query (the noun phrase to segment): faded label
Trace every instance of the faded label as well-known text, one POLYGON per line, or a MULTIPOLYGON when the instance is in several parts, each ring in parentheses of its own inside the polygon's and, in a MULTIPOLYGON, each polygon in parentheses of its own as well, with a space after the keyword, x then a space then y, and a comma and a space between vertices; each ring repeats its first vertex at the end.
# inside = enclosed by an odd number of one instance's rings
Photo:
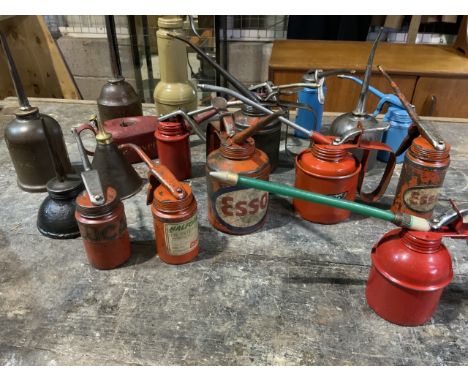
POLYGON ((220 190, 215 196, 214 205, 217 215, 222 224, 230 228, 239 228, 237 229, 251 228, 261 222, 266 215, 268 204, 268 192, 260 190, 231 187, 220 190))
POLYGON ((174 256, 180 256, 189 252, 197 246, 198 242, 198 225, 197 214, 182 222, 176 223, 164 223, 164 230, 167 249, 168 254, 174 256))
POLYGON ((78 222, 80 233, 83 239, 92 242, 106 242, 115 240, 119 238, 127 229, 127 227, 125 215, 122 215, 119 221, 114 222, 103 225, 99 224, 83 224, 78 222))
POLYGON ((429 212, 433 210, 438 199, 441 189, 440 187, 414 187, 406 190, 403 196, 404 201, 406 206, 411 209, 417 212, 429 212))

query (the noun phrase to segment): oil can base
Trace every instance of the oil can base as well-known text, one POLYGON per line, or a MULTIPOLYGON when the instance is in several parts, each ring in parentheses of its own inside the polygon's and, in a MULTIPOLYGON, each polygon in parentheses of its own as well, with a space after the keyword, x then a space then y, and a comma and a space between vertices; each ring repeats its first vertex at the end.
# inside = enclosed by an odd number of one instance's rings
POLYGON ((17 184, 20 189, 26 192, 33 193, 39 193, 46 192, 47 190, 46 185, 29 186, 21 183, 19 179, 17 179, 17 184))
POLYGON ((168 264, 174 265, 178 265, 188 263, 198 256, 199 250, 198 245, 195 249, 188 253, 183 255, 177 256, 173 256, 165 254, 160 251, 157 254, 160 259, 164 262, 168 264))

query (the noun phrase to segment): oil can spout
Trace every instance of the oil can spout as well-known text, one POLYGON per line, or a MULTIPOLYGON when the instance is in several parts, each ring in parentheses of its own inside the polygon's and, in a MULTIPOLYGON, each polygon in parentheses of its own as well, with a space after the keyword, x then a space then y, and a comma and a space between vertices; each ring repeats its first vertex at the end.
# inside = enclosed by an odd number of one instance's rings
POLYGON ((17 94, 20 106, 22 110, 28 110, 32 108, 27 97, 13 58, 6 39, 4 33, 0 31, 0 39, 6 56, 11 77, 17 94))
POLYGON ((212 59, 202 50, 194 44, 188 40, 184 38, 171 33, 167 33, 168 36, 182 41, 191 47, 218 72, 224 76, 228 82, 230 82, 232 86, 244 96, 248 98, 252 101, 257 103, 259 102, 258 98, 247 89, 244 85, 225 69, 212 59))
POLYGON ((259 120, 253 125, 245 129, 234 134, 234 135, 231 139, 234 144, 239 144, 245 141, 249 137, 250 137, 257 131, 265 126, 269 125, 272 122, 285 114, 284 110, 280 110, 263 118, 259 120))
POLYGON ((187 195, 182 186, 181 182, 178 181, 172 173, 166 166, 152 162, 151 160, 141 148, 134 144, 126 143, 119 146, 119 149, 129 149, 134 151, 138 154, 148 167, 150 172, 160 183, 164 185, 171 194, 177 199, 184 199, 187 195))

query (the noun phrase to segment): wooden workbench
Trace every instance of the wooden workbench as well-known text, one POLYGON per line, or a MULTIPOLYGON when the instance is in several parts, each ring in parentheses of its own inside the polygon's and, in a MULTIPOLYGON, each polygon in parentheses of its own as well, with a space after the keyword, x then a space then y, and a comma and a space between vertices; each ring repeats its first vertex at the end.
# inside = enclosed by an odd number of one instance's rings
MULTIPOLYGON (((192 137, 193 190, 199 206, 200 241, 201 251, 195 262, 179 266, 167 265, 156 258, 151 213, 145 202, 145 190, 125 202, 133 255, 126 264, 114 271, 98 271, 87 263, 81 239, 58 241, 41 236, 36 228, 37 208, 46 195, 23 193, 16 185, 15 175, 3 137, 4 126, 16 104, 7 99, 0 121, 0 289, 0 365, 69 365, 82 364, 171 365, 175 364, 232 365, 272 364, 311 365, 341 365, 360 364, 383 365, 467 365, 468 271, 468 252, 465 240, 445 240, 453 256, 454 280, 446 289, 436 313, 427 325, 412 328, 396 326, 381 319, 365 304, 365 286, 369 269, 371 247, 392 225, 388 223, 354 215, 347 221, 337 225, 326 226, 309 223, 294 215, 289 198, 271 196, 268 222, 259 232, 246 236, 230 236, 214 230, 207 221, 204 146, 196 136, 192 137)), ((439 122, 435 125, 452 146, 452 159, 438 211, 444 210, 449 197, 458 201, 467 200, 468 180, 466 123, 439 122)), ((69 103, 31 100, 40 110, 53 116, 61 123, 71 159, 77 163, 79 156, 69 129, 96 111, 95 105, 84 102, 69 103)), ((289 184, 293 183, 293 160, 282 151, 280 166, 270 179, 289 184)), ((386 195, 380 204, 386 208, 391 201, 400 169, 399 165, 386 195)), ((376 183, 382 164, 370 174, 370 183, 376 183)), ((141 175, 145 174, 144 166, 140 164, 135 167, 141 175)), ((153 113, 152 107, 145 107, 145 113, 153 113)))
MULTIPOLYGON (((387 81, 376 68, 381 64, 397 83, 408 100, 414 104, 419 115, 468 118, 468 106, 466 102, 468 95, 468 58, 458 51, 450 47, 436 45, 383 43, 379 44, 375 54, 371 85, 385 93, 393 93, 387 81)), ((312 68, 326 70, 343 68, 356 70, 356 76, 361 77, 365 70, 371 46, 371 42, 302 40, 280 40, 274 42, 269 67, 269 79, 278 85, 300 81, 305 72, 312 68)), ((352 81, 331 77, 326 80, 329 94, 347 94, 341 97, 326 97, 324 106, 326 111, 346 112, 354 109, 360 90, 359 86, 352 81)), ((369 95, 366 105, 368 112, 372 112, 379 101, 374 95, 369 95)))

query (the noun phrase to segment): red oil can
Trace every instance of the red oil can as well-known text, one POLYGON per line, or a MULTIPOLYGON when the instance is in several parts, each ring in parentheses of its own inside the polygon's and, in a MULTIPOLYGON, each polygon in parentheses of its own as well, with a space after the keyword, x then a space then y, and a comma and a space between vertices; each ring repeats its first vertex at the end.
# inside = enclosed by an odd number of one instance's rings
MULTIPOLYGON (((377 201, 385 191, 391 178, 395 162, 395 155, 390 147, 378 142, 359 142, 354 144, 329 145, 325 144, 313 144, 311 148, 302 151, 296 158, 296 168, 295 187, 305 190, 347 200, 354 201, 357 191, 362 201, 377 201), (376 189, 370 193, 361 192, 370 150, 382 150, 390 153, 390 158, 380 182, 376 189), (363 150, 363 156, 360 162, 348 150, 358 148, 363 150)), ((313 222, 323 224, 335 224, 346 219, 351 215, 349 211, 298 199, 294 199, 293 204, 296 211, 304 219, 313 222)))
POLYGON ((157 254, 164 262, 171 264, 181 264, 189 262, 197 256, 199 251, 197 208, 197 204, 189 184, 178 181, 166 166, 153 163, 140 148, 132 144, 125 144, 120 148, 132 150, 140 156, 150 169, 148 176, 149 183, 147 193, 147 204, 151 204, 151 209, 153 217, 157 254))
POLYGON ((442 189, 444 179, 450 163, 449 151, 451 147, 446 143, 444 150, 436 150, 422 135, 413 140, 411 145, 406 153, 397 188, 395 197, 391 209, 394 212, 401 212, 425 218, 431 217, 440 193, 442 189))
POLYGON ((76 197, 76 210, 75 215, 83 241, 88 260, 95 268, 102 269, 112 269, 124 263, 130 257, 131 251, 130 241, 126 222, 126 218, 123 204, 118 197, 115 189, 108 186, 104 205, 94 205, 91 201, 88 192, 84 191, 76 197))
MULTIPOLYGON (((337 146, 314 144, 311 149, 307 149, 301 152, 296 158, 296 168, 295 187, 301 189, 339 198, 347 200, 354 201, 356 193, 359 174, 361 170, 361 164, 353 155, 344 149, 337 146)), ((294 208, 303 219, 314 222, 324 224, 333 224, 344 220, 348 218, 351 212, 349 211, 298 199, 294 199, 293 204, 294 208)))
POLYGON ((400 228, 388 232, 372 249, 372 264, 369 275, 366 290, 366 298, 369 305, 378 315, 391 322, 399 325, 410 326, 421 325, 430 319, 436 309, 443 290, 450 282, 453 276, 452 264, 449 252, 442 242, 443 237, 463 239, 468 238, 468 223, 464 221, 468 212, 468 209, 453 211, 439 218, 436 224, 432 223, 432 232, 418 232, 400 228))
MULTIPOLYGON (((233 134, 228 132, 230 128, 218 131, 220 148, 214 150, 208 155, 206 165, 208 196, 208 218, 213 227, 223 232, 240 235, 254 232, 261 228, 265 222, 267 213, 269 196, 268 192, 239 186, 231 186, 227 187, 218 180, 208 175, 212 171, 228 171, 237 173, 245 176, 264 180, 268 180, 271 168, 268 157, 264 152, 256 148, 254 140, 250 137, 255 131, 270 123, 281 114, 273 114, 260 120, 254 125, 242 131, 233 134)), ((225 115, 223 119, 223 125, 234 126, 233 116, 225 115)))
MULTIPOLYGON (((157 117, 153 116, 137 116, 135 117, 127 117, 108 120, 104 122, 104 126, 107 131, 112 134, 113 139, 116 144, 119 145, 127 143, 132 143, 138 146, 152 159, 157 158, 157 149, 154 135, 158 127, 159 122, 157 117)), ((141 158, 134 152, 130 150, 124 150, 123 153, 126 159, 131 163, 137 163, 141 162, 141 158)))
POLYGON ((156 139, 157 151, 158 151, 160 164, 166 166, 174 175, 176 179, 181 180, 187 179, 191 177, 191 158, 189 140, 190 133, 185 124, 184 121, 180 119, 176 121, 160 121, 159 126, 154 135, 156 139))

